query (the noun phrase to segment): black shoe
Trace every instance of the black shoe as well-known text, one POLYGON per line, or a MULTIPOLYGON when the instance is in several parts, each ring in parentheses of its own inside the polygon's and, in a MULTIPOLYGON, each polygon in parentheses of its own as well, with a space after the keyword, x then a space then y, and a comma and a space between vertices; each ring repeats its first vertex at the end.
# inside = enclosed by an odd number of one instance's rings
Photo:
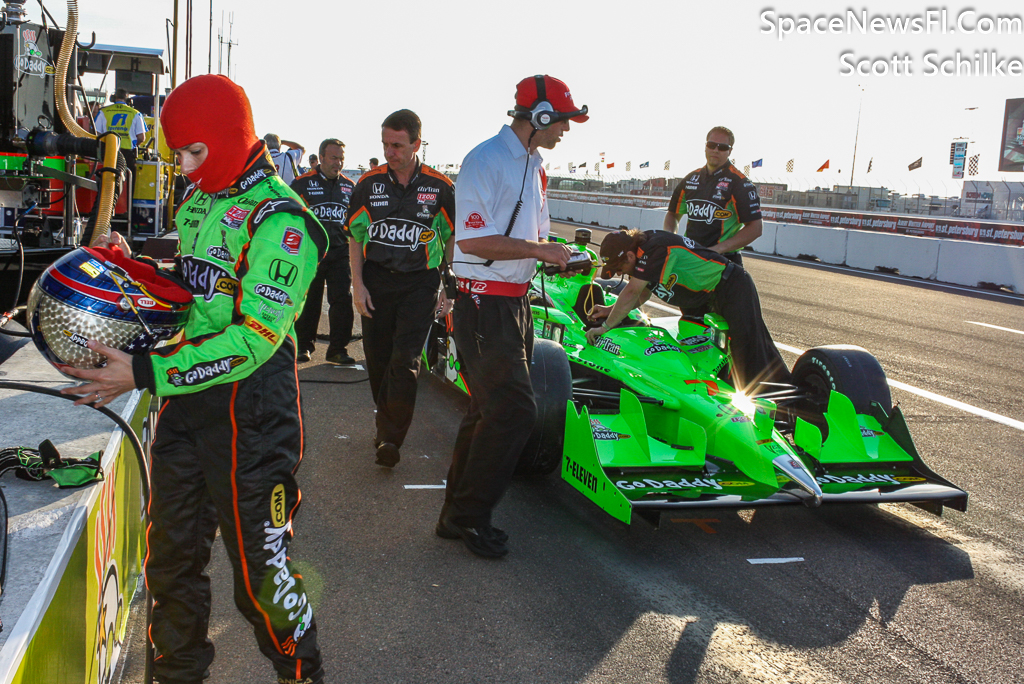
POLYGON ((306 350, 301 350, 297 355, 296 359, 298 363, 305 363, 311 361, 311 352, 306 350))
POLYGON ((400 460, 400 454, 399 449, 395 444, 388 442, 382 442, 377 446, 376 453, 376 463, 384 467, 393 468, 400 460))
POLYGON ((345 352, 336 353, 328 354, 325 359, 327 363, 338 365, 353 365, 356 363, 355 359, 345 352))
POLYGON ((508 553, 507 542, 507 534, 488 525, 477 528, 461 526, 449 520, 439 520, 437 534, 445 538, 454 538, 447 536, 452 534, 461 538, 468 549, 477 555, 488 558, 499 558, 504 556, 508 553))
MULTIPOLYGON (((435 527, 435 533, 438 537, 451 540, 460 539, 459 533, 449 528, 443 519, 439 519, 435 527)), ((502 530, 498 528, 492 527, 491 530, 496 538, 502 543, 507 543, 508 539, 508 535, 502 530)))

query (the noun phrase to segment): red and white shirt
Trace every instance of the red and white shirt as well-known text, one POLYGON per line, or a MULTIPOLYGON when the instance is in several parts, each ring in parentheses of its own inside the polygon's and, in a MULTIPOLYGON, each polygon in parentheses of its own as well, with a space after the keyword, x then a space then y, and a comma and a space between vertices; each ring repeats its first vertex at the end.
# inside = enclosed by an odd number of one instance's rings
POLYGON ((546 239, 550 228, 550 220, 546 198, 546 176, 541 155, 536 151, 528 157, 527 151, 510 126, 505 125, 497 135, 474 148, 463 161, 456 186, 455 248, 453 266, 456 276, 475 280, 526 283, 533 277, 537 264, 535 259, 494 261, 490 266, 483 266, 486 260, 461 252, 458 240, 495 235, 504 235, 522 190, 522 206, 509 237, 536 241, 546 239))

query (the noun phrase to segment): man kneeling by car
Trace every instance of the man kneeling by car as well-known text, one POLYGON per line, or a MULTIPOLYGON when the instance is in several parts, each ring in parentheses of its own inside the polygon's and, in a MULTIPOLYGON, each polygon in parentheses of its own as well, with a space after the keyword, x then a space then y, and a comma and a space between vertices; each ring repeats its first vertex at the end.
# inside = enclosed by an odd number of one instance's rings
POLYGON ((652 294, 683 310, 707 304, 728 323, 732 354, 732 378, 735 388, 756 394, 758 382, 790 383, 791 376, 773 341, 763 320, 758 295, 752 280, 743 268, 721 255, 700 245, 689 238, 664 231, 641 231, 635 229, 613 232, 605 237, 599 252, 604 263, 602 278, 608 278, 623 272, 631 278, 613 306, 596 306, 591 315, 593 320, 605 319, 603 324, 586 332, 590 344, 623 321, 632 309, 644 304, 652 294))

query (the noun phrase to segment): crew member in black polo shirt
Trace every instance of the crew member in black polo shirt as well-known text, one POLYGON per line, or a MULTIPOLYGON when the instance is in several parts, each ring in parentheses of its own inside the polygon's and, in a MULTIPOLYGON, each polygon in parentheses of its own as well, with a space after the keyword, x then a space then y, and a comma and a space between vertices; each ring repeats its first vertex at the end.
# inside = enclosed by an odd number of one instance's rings
POLYGON ((728 161, 734 144, 734 134, 727 128, 717 125, 707 134, 705 150, 707 165, 690 173, 674 190, 663 225, 664 231, 676 233, 681 214, 687 214, 685 235, 700 245, 725 256, 735 263, 742 265, 741 250, 759 237, 763 231, 759 199, 756 187, 728 161))
MULTIPOLYGON (((352 304, 349 258, 345 228, 349 205, 355 184, 341 172, 344 162, 344 144, 340 139, 325 139, 319 146, 319 164, 292 182, 290 186, 306 203, 328 231, 330 246, 309 288, 304 308, 295 325, 299 362, 308 362, 314 349, 321 313, 324 288, 326 284, 329 311, 330 339, 325 359, 329 364, 348 365, 356 363, 346 349, 351 339, 354 319, 352 304)), ((311 161, 317 155, 310 155, 311 161)))
POLYGON ((758 382, 791 382, 791 376, 763 320, 758 295, 752 280, 742 267, 714 251, 704 248, 689 238, 662 231, 642 231, 634 230, 610 232, 603 240, 600 253, 605 263, 601 277, 609 278, 619 273, 629 274, 630 280, 613 306, 596 306, 591 316, 595 320, 605 319, 603 324, 586 332, 588 340, 593 345, 596 339, 618 325, 632 309, 645 303, 652 294, 666 302, 684 309, 705 306, 722 315, 729 326, 733 364, 733 386, 750 394, 759 394, 758 382))
POLYGON ((377 464, 391 468, 399 462, 401 447, 412 420, 422 348, 437 310, 446 316, 452 306, 440 285, 439 266, 449 263, 443 256, 450 240, 455 209, 453 184, 446 176, 418 161, 421 127, 418 115, 404 108, 388 116, 382 124, 382 142, 387 163, 363 174, 352 195, 348 225, 354 303, 362 317, 363 345, 373 397, 377 407, 375 446, 377 464))

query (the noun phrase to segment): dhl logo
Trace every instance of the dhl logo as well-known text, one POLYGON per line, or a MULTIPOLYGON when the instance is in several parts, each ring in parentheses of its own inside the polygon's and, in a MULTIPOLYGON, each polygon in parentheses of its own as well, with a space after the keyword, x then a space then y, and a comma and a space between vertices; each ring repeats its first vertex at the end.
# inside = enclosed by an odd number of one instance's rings
POLYGON ((279 339, 278 335, 251 316, 245 315, 244 325, 254 331, 269 343, 273 345, 276 345, 279 339))

